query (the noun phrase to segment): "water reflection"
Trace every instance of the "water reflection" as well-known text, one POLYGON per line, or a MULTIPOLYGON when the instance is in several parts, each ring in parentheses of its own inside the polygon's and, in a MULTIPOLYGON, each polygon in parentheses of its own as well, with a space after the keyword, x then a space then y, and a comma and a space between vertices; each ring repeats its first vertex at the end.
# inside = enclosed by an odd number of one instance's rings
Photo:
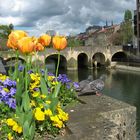
POLYGON ((137 139, 140 139, 140 73, 136 72, 120 71, 112 70, 110 71, 102 69, 91 70, 85 69, 81 69, 78 71, 67 71, 68 76, 74 81, 80 81, 87 78, 89 74, 92 74, 94 79, 96 79, 100 77, 103 74, 107 75, 107 79, 105 81, 105 87, 103 91, 102 92, 107 95, 112 97, 118 99, 135 106, 137 107, 137 139))

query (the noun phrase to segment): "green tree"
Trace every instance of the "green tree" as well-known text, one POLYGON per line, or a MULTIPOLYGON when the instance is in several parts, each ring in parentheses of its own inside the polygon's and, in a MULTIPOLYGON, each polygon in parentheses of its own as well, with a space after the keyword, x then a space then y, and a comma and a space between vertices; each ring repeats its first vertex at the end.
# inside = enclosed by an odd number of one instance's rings
POLYGON ((129 43, 132 42, 133 37, 133 33, 132 20, 132 14, 130 10, 126 10, 124 16, 124 20, 122 24, 121 25, 121 34, 123 39, 123 43, 124 45, 129 43))
POLYGON ((132 20, 132 15, 131 11, 127 9, 125 12, 124 17, 124 21, 127 21, 132 20))
POLYGON ((0 25, 0 38, 2 38, 7 39, 8 37, 8 36, 14 28, 13 24, 8 24, 10 25, 0 25))
POLYGON ((0 51, 3 51, 8 50, 8 47, 6 47, 7 40, 9 35, 14 28, 13 24, 8 24, 10 25, 0 25, 0 51))
POLYGON ((83 45, 83 42, 81 40, 77 39, 74 37, 69 37, 68 40, 68 47, 73 47, 71 48, 81 46, 83 45))

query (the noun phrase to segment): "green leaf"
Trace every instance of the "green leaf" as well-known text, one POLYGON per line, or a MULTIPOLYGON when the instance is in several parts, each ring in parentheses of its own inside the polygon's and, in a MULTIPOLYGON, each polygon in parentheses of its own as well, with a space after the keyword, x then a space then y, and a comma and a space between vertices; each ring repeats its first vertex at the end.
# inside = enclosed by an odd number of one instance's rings
POLYGON ((26 113, 27 110, 27 112, 31 109, 30 104, 30 100, 29 95, 27 90, 27 92, 25 91, 22 96, 22 105, 26 113))
POLYGON ((46 67, 45 72, 45 80, 47 83, 48 79, 48 71, 46 67))
POLYGON ((23 73, 20 73, 19 76, 19 81, 17 81, 17 87, 16 85, 17 88, 15 96, 16 100, 16 104, 17 106, 21 106, 22 94, 24 86, 23 73))
POLYGON ((60 81, 56 86, 55 84, 55 89, 53 95, 54 99, 55 98, 57 97, 60 90, 61 85, 60 81))
POLYGON ((23 135, 25 140, 28 139, 29 139, 30 135, 29 137, 29 125, 28 121, 25 121, 24 125, 23 126, 23 135))
POLYGON ((53 113, 56 109, 56 105, 57 106, 59 101, 57 97, 56 98, 52 98, 51 101, 50 108, 53 113))
POLYGON ((41 76, 41 90, 42 94, 44 94, 48 95, 48 89, 44 78, 41 76))
POLYGON ((29 130, 30 139, 33 140, 35 131, 35 122, 32 122, 32 123, 29 130))

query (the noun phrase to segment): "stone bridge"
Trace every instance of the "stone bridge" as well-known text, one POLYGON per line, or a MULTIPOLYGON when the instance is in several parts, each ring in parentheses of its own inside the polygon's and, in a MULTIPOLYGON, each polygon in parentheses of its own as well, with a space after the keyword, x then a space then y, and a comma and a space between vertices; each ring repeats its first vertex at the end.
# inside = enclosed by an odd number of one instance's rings
MULTIPOLYGON (((79 67, 83 67, 92 68, 98 66, 105 66, 109 65, 115 60, 118 58, 120 59, 127 56, 126 55, 124 51, 123 53, 122 46, 110 46, 105 48, 105 47, 84 46, 80 46, 78 47, 71 48, 69 47, 65 49, 66 50, 61 51, 60 63, 60 67, 70 70, 75 70, 79 68, 79 67)), ((41 64, 47 64, 52 63, 52 62, 56 64, 57 62, 57 52, 55 49, 51 48, 46 48, 45 50, 46 51, 40 52, 32 57, 32 62, 37 61, 41 64)), ((15 51, 3 51, 1 52, 0 53, 0 58, 7 64, 11 61, 15 59, 16 59, 16 55, 15 51)), ((21 61, 25 61, 25 56, 21 54, 20 53, 19 58, 21 61)))

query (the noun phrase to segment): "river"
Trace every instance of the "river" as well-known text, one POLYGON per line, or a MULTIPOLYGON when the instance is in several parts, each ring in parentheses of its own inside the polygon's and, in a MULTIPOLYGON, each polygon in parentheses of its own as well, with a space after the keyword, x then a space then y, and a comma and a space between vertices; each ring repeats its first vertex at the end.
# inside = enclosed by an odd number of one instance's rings
POLYGON ((103 74, 105 74, 107 77, 105 81, 105 87, 102 92, 104 94, 114 98, 125 102, 137 107, 137 140, 140 140, 140 72, 133 72, 117 70, 113 70, 109 71, 104 69, 92 70, 84 70, 82 69, 78 71, 67 71, 68 76, 74 81, 80 81, 87 78, 89 74, 92 74, 94 79, 100 78, 99 77, 103 74))

